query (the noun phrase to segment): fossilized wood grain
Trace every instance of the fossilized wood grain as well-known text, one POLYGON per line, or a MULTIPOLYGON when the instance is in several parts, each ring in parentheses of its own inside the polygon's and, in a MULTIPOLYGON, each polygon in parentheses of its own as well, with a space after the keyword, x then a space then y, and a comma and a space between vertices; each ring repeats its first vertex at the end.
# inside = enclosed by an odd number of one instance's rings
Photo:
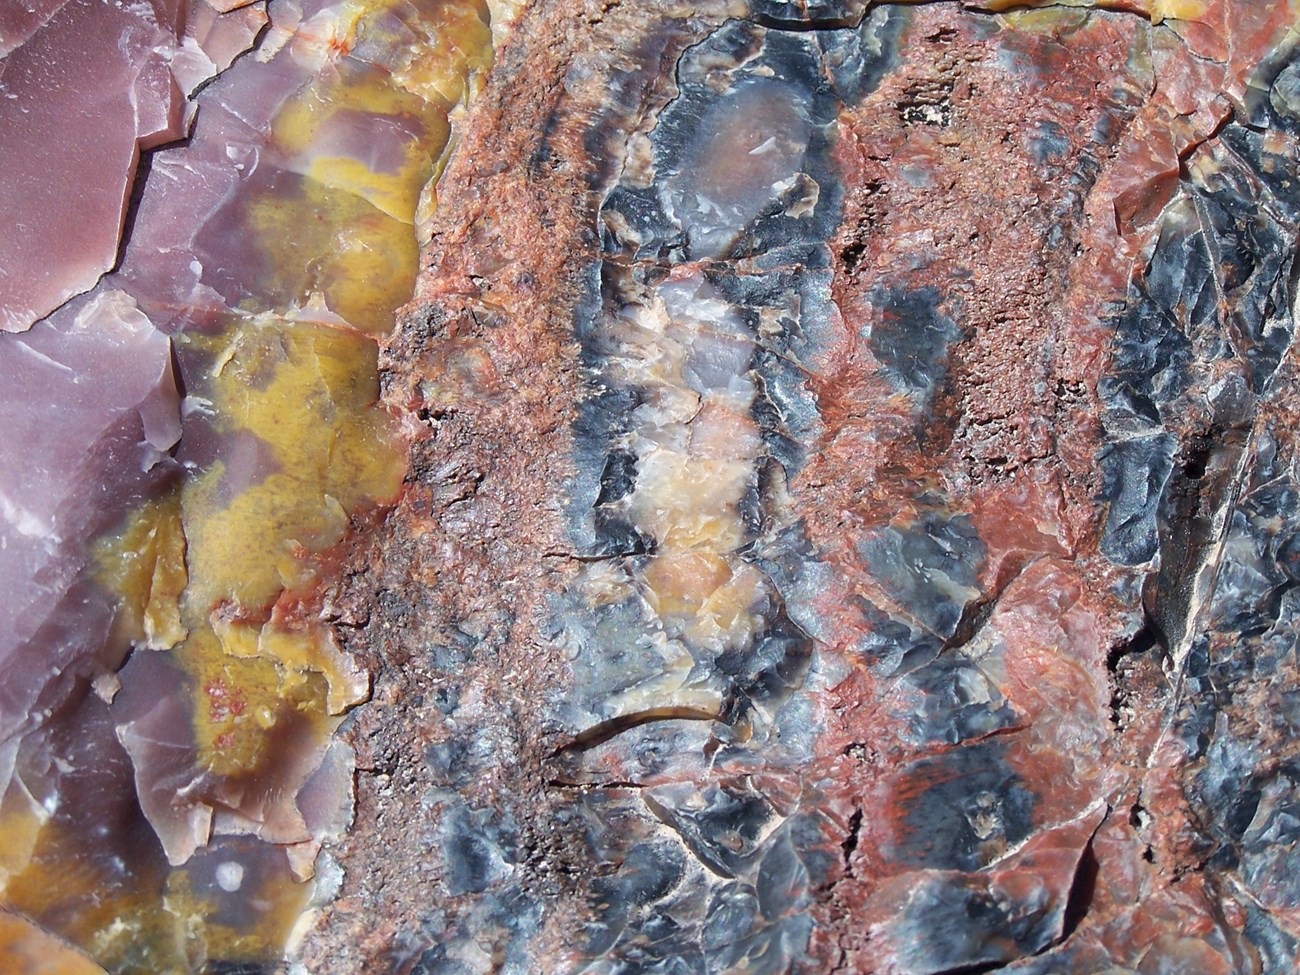
POLYGON ((537 4, 522 12, 444 178, 418 296, 386 355, 386 398, 412 438, 407 492, 337 607, 349 647, 375 669, 375 694, 347 733, 358 753, 357 825, 332 854, 344 871, 339 899, 320 913, 301 950, 311 970, 685 972, 945 972, 986 965, 1021 971, 1285 971, 1294 950, 1289 863, 1289 582, 1291 358, 1294 127, 1282 75, 1287 41, 1258 68, 1283 21, 1245 23, 1224 47, 1123 12, 998 18, 949 3, 784 16, 761 7, 537 4), (674 515, 669 468, 700 489, 674 515))

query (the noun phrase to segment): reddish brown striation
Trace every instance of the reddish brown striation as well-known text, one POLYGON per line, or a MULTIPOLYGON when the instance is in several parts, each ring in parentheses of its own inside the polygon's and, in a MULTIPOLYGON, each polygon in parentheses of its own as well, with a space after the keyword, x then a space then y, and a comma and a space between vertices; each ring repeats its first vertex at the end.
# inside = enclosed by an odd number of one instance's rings
MULTIPOLYGON (((442 181, 426 271, 404 327, 386 352, 385 399, 405 422, 413 443, 407 487, 366 570, 347 585, 340 609, 350 650, 361 655, 375 675, 373 696, 348 734, 359 765, 356 824, 337 855, 347 872, 338 900, 326 908, 303 953, 308 969, 324 971, 409 970, 423 950, 419 922, 440 895, 428 859, 439 816, 427 780, 425 752, 450 738, 477 737, 495 757, 467 787, 468 796, 491 809, 517 805, 531 809, 522 839, 539 863, 556 856, 560 881, 576 886, 584 865, 549 831, 545 760, 554 743, 529 702, 545 696, 565 671, 562 659, 537 636, 538 612, 547 594, 564 588, 574 572, 555 489, 572 475, 567 443, 580 386, 570 323, 582 268, 594 252, 583 120, 578 112, 551 126, 572 60, 604 13, 597 4, 561 19, 535 8, 518 32, 560 55, 539 62, 518 48, 507 48, 442 181), (471 727, 458 727, 445 717, 445 670, 456 672, 456 695, 470 703, 471 727), (467 660, 466 643, 492 649, 467 660)), ((597 113, 603 92, 593 86, 585 93, 588 112, 597 113)))
POLYGON ((375 670, 375 696, 348 733, 359 755, 358 823, 334 854, 345 873, 340 898, 324 909, 302 947, 310 971, 887 972, 1281 972, 1294 964, 1299 904, 1287 884, 1292 750, 1283 699, 1294 687, 1287 581, 1241 582, 1289 577, 1290 502, 1267 493, 1288 474, 1294 237, 1267 238, 1295 184, 1265 184, 1268 153, 1293 166, 1297 155, 1278 113, 1263 151, 1244 132, 1287 58, 1289 12, 1214 3, 1197 22, 1155 25, 1132 12, 993 15, 946 3, 868 14, 878 78, 856 95, 836 70, 859 19, 755 10, 536 3, 523 11, 443 181, 421 290, 386 358, 387 400, 413 441, 406 495, 338 607, 351 647, 375 670), (585 548, 588 509, 614 509, 653 453, 627 458, 664 391, 619 380, 633 325, 653 321, 657 292, 704 280, 705 306, 753 311, 759 351, 749 369, 774 403, 755 482, 751 534, 733 554, 773 584, 742 653, 691 663, 734 676, 778 634, 813 646, 736 685, 717 710, 620 684, 609 708, 588 707, 582 692, 675 639, 656 592, 636 584, 663 553, 625 525, 606 548, 585 548), (715 171, 758 172, 759 137, 716 108, 736 92, 780 107, 772 115, 810 131, 800 176, 772 208, 730 201, 715 171), (824 44, 826 79, 798 74, 807 44, 824 44), (782 393, 768 354, 791 365, 798 393, 782 393), (744 213, 745 228, 708 224, 723 212, 744 213), (1254 228, 1247 245, 1218 207, 1254 228), (1251 324, 1249 306, 1265 307, 1276 327, 1251 324))
MULTIPOLYGON (((855 539, 895 514, 897 497, 935 488, 969 513, 985 546, 982 641, 1003 659, 999 689, 1018 715, 1005 760, 1036 794, 1035 825, 1082 819, 1100 830, 1056 889, 1071 898, 1069 972, 1120 962, 1152 971, 1251 971, 1257 963, 1239 933, 1245 922, 1198 874, 1206 854, 1168 755, 1155 753, 1166 686, 1150 652, 1118 661, 1135 625, 1132 606, 1110 595, 1122 581, 1101 552, 1098 384, 1107 368, 1109 335, 1096 327, 1109 305, 1121 302, 1138 252, 1151 246, 1155 221, 1178 185, 1179 163, 1230 111, 1224 98, 1204 99, 1225 84, 1221 70, 1173 44, 1159 54, 1156 83, 1131 61, 1132 26, 1119 17, 1066 23, 1008 41, 946 7, 933 7, 917 16, 908 58, 844 124, 838 153, 850 191, 839 237, 836 296, 845 329, 816 382, 823 419, 833 434, 798 482, 811 537, 840 564, 846 589, 825 594, 824 612, 841 617, 854 589, 855 539), (922 418, 897 397, 859 336, 864 326, 895 314, 877 296, 882 283, 910 291, 935 289, 941 312, 963 325, 943 386, 922 418), (1086 812, 1099 799, 1112 811, 1105 821, 1086 812)), ((846 799, 869 823, 906 817, 935 779, 896 772, 910 760, 870 701, 883 691, 854 676, 828 702, 833 732, 821 740, 846 799), (857 761, 831 759, 839 748, 857 761)), ((878 970, 880 928, 842 924, 892 893, 881 877, 909 868, 891 849, 890 827, 862 827, 842 881, 820 915, 826 940, 839 943, 840 964, 850 971, 878 970)), ((845 644, 863 624, 845 619, 845 644)))

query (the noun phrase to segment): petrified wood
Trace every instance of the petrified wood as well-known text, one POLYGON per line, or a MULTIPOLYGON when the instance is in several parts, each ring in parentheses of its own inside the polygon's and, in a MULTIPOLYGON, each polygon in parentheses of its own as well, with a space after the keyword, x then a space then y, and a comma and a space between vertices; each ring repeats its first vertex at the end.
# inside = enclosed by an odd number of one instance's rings
MULTIPOLYGON (((422 161, 437 190, 406 208, 422 249, 414 296, 387 331, 393 300, 347 291, 347 251, 328 274, 274 288, 223 277, 229 310, 248 292, 275 327, 239 325, 240 353, 214 413, 271 410, 256 394, 308 324, 372 350, 339 397, 315 494, 342 495, 335 443, 365 475, 314 544, 274 533, 278 571, 261 589, 225 568, 230 485, 204 493, 203 471, 240 457, 250 486, 298 459, 264 427, 241 440, 213 421, 119 429, 159 453, 159 467, 70 512, 65 535, 85 537, 177 476, 187 553, 177 620, 159 614, 133 641, 113 704, 59 705, 40 753, 58 757, 109 726, 130 841, 210 893, 192 925, 233 926, 243 873, 279 892, 278 927, 185 956, 195 970, 336 973, 746 973, 1292 973, 1300 964, 1300 680, 1297 658, 1300 397, 1294 344, 1300 187, 1300 36, 1290 4, 1189 0, 1067 5, 740 0, 638 3, 532 0, 516 8, 474 8, 474 35, 496 55, 488 73, 467 54, 442 132, 422 161), (270 688, 308 717, 253 734, 230 703, 242 690, 228 657, 276 665, 270 688), (199 696, 191 756, 159 756, 149 722, 199 696), (354 764, 352 823, 339 819, 354 764), (165 455, 180 430, 180 473, 165 455), (386 418, 368 400, 376 374, 386 418)), ((115 314, 103 341, 143 350, 113 388, 123 415, 176 392, 152 327, 177 335, 189 395, 228 351, 203 329, 101 289, 78 314, 115 314)), ((61 914, 9 898, 11 939, 32 949, 59 934, 116 971, 141 962, 100 953, 61 914)), ((385 132, 348 116, 326 140, 381 173, 385 132)), ((385 27, 382 64, 399 79, 438 33, 385 27)), ((147 224, 108 285, 148 293, 147 224)), ((295 199, 287 164, 269 150, 259 200, 295 199)), ((115 673, 125 652, 50 640, 85 666, 115 673)), ((205 214, 204 254, 235 253, 233 221, 205 214)), ((41 675, 14 707, 86 691, 41 675)), ((268 215, 259 242, 329 237, 268 215)), ((285 27, 316 59, 364 57, 285 27)), ((23 373, 14 341, 0 348, 0 375, 23 373)), ((74 557, 60 599, 91 584, 74 557)), ((388 119, 387 100, 357 109, 388 119)))
POLYGON ((1290 423, 1296 205, 1295 70, 1275 43, 1292 15, 1239 5, 1204 12, 1204 23, 1155 23, 1132 12, 1045 11, 998 18, 953 4, 793 11, 784 5, 537 6, 526 9, 448 171, 419 297, 384 362, 388 403, 418 422, 406 494, 349 602, 377 689, 350 733, 359 753, 358 822, 338 852, 347 879, 308 939, 308 965, 336 957, 418 971, 764 972, 827 971, 933 973, 997 966, 1026 971, 1290 971, 1295 958, 1289 707, 1295 684, 1288 542, 1294 523, 1290 423))

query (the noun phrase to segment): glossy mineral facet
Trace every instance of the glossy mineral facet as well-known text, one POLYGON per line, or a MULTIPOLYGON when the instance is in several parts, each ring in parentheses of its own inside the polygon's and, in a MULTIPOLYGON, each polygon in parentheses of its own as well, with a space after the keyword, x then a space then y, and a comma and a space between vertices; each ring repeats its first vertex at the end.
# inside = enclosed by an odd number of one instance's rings
MULTIPOLYGON (((75 1, 43 13, 2 62, 11 110, 42 130, 7 144, 9 205, 49 237, 6 238, 22 249, 2 264, 18 287, 3 294, 7 328, 26 329, 0 347, 6 443, 2 574, 11 593, 0 659, 5 670, 3 903, 29 926, 14 928, 15 952, 40 930, 69 941, 112 972, 212 971, 276 963, 309 902, 329 889, 312 883, 321 841, 346 827, 351 807, 351 751, 331 739, 343 714, 368 695, 368 675, 340 646, 323 614, 321 593, 357 525, 395 498, 402 475, 396 422, 376 405, 378 343, 415 287, 419 223, 428 219, 454 112, 469 98, 491 56, 486 10, 471 5, 356 3, 257 6, 232 10, 154 11, 177 22, 179 47, 132 48, 149 40, 134 23, 75 1), (112 95, 113 79, 86 76, 48 44, 80 44, 93 35, 144 78, 170 69, 175 125, 129 132, 101 105, 100 120, 130 157, 116 170, 111 152, 94 161, 59 139, 77 102, 112 95), (188 134, 185 144, 155 150, 126 215, 138 152, 188 134), (40 194, 54 194, 89 230, 72 235, 40 194), (62 184, 118 207, 103 218, 62 184), (41 152, 87 168, 66 174, 38 158, 41 152), (24 65, 40 62, 73 96, 24 65), (68 16, 109 18, 93 30, 68 16)), ((120 86, 138 116, 150 106, 129 77, 120 86)))

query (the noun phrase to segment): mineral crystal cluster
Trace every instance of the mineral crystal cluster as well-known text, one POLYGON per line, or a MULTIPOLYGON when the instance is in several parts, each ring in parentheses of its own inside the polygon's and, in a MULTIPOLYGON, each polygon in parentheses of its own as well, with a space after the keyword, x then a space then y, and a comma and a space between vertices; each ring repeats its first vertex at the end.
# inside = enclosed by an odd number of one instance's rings
POLYGON ((1300 6, 1288 0, 944 0, 646 0, 14 0, 0 14, 0 583, 0 972, 64 975, 926 975, 993 970, 1030 975, 1291 975, 1300 965, 1300 357, 1294 345, 1300 262, 1300 6))

